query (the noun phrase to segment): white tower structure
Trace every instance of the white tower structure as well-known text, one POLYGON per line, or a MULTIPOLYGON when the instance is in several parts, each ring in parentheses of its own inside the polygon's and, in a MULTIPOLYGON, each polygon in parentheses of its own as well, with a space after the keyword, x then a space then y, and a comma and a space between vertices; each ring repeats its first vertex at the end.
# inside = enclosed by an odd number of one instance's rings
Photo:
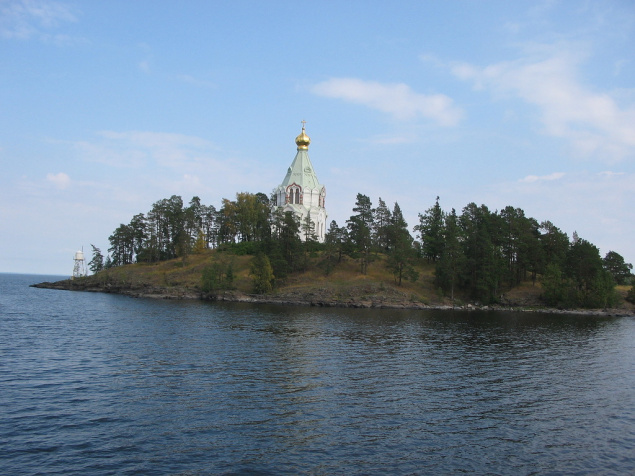
MULTIPOLYGON (((305 131, 305 121, 302 121, 302 130, 295 140, 297 147, 297 153, 283 181, 275 190, 276 204, 273 208, 281 208, 283 212, 291 211, 299 219, 302 226, 309 217, 314 226, 314 232, 319 242, 324 242, 326 227, 327 214, 325 206, 326 189, 319 182, 308 154, 308 147, 311 141, 305 131)), ((305 239, 304 233, 300 232, 301 240, 305 239)))
POLYGON ((85 262, 83 250, 80 250, 75 253, 74 258, 74 267, 73 272, 72 279, 85 276, 87 275, 85 262))

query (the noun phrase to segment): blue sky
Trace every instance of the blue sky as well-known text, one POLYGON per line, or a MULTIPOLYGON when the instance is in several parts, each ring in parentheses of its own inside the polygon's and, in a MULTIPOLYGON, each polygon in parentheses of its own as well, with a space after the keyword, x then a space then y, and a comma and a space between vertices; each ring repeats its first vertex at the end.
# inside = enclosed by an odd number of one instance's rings
POLYGON ((95 244, 105 252, 111 231, 162 198, 199 196, 204 204, 219 206, 222 198, 233 199, 238 191, 270 193, 282 180, 296 152, 294 141, 304 118, 311 141, 309 153, 320 181, 326 186, 328 218, 343 225, 352 212, 357 192, 401 206, 411 229, 438 195, 445 211, 475 202, 496 211, 511 204, 540 221, 549 220, 571 236, 574 231, 600 248, 602 255, 613 249, 635 264, 635 4, 630 0, 580 1, 348 1, 296 2, 230 1, 76 1, 0 0, 0 272, 70 274, 75 250, 95 244))

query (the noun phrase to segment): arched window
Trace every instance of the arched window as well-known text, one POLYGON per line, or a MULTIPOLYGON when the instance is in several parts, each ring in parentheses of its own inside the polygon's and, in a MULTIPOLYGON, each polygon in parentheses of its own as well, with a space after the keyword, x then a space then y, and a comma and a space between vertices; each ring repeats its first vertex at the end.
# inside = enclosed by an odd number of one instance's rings
POLYGON ((295 202, 296 204, 300 204, 300 193, 299 189, 296 189, 295 192, 295 202))

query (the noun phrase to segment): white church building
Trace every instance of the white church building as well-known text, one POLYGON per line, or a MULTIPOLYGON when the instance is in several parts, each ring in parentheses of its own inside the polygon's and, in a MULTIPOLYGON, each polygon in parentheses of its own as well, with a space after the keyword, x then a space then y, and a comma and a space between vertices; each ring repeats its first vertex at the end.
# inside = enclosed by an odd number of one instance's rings
MULTIPOLYGON (((280 209, 284 212, 290 211, 299 218, 301 225, 306 223, 307 215, 314 224, 314 231, 319 242, 324 242, 326 227, 327 213, 325 207, 326 188, 320 184, 308 154, 308 148, 311 141, 306 133, 304 125, 306 121, 302 121, 303 125, 301 133, 296 137, 297 153, 282 182, 274 191, 276 199, 275 208, 280 209)), ((301 231, 301 239, 306 239, 301 231)))

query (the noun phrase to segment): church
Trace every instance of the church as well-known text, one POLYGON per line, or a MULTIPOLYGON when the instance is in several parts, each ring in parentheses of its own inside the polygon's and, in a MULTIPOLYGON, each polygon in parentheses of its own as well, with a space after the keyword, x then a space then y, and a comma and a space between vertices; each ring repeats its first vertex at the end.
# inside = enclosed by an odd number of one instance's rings
MULTIPOLYGON (((326 188, 320 184, 308 154, 310 140, 305 130, 305 120, 303 124, 301 133, 296 138, 297 152, 281 184, 274 190, 275 200, 274 210, 280 209, 284 212, 290 211, 299 219, 301 226, 305 224, 308 216, 314 226, 314 232, 319 242, 324 242, 326 227, 327 213, 325 207, 326 188)), ((305 234, 301 232, 301 239, 305 240, 305 234)))

